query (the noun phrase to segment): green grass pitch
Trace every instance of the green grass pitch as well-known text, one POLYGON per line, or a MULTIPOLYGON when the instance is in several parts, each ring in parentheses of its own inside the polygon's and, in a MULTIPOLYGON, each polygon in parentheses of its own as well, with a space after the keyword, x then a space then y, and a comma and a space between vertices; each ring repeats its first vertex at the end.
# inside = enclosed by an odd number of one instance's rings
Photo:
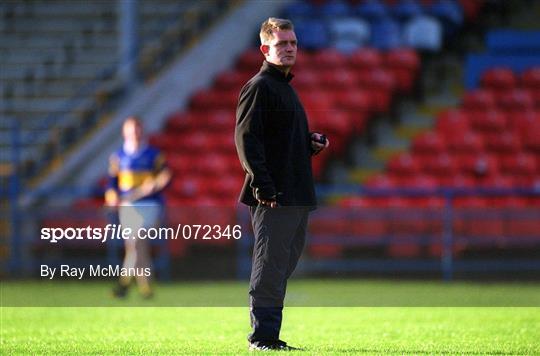
MULTIPOLYGON (((539 304, 540 288, 538 284, 499 283, 495 284, 377 281, 356 280, 338 281, 297 280, 289 284, 289 304, 296 306, 285 308, 281 337, 292 345, 303 348, 305 354, 390 354, 531 355, 540 354, 540 309, 539 304)), ((249 331, 248 309, 241 306, 245 299, 238 302, 233 299, 246 293, 246 282, 165 284, 158 286, 156 299, 142 302, 134 292, 126 301, 111 300, 106 296, 111 284, 102 282, 82 283, 59 282, 52 284, 33 282, 2 282, 2 303, 0 318, 1 354, 164 354, 247 354, 246 336, 249 331), (87 303, 97 297, 101 306, 87 307, 22 307, 13 305, 32 305, 30 300, 20 299, 31 294, 37 306, 39 299, 43 305, 68 305, 75 298, 87 303), (203 293, 208 296, 204 303, 195 302, 203 293), (221 303, 216 302, 220 294, 224 298, 221 303), (183 304, 204 306, 178 307, 183 304)))

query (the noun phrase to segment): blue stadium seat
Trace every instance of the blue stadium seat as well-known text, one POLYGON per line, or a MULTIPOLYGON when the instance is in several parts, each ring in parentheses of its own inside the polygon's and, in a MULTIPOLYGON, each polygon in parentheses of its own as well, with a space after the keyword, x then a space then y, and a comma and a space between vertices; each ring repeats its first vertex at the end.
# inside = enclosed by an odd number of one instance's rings
POLYGON ((331 0, 321 5, 319 11, 320 15, 325 18, 334 19, 337 17, 346 17, 350 16, 352 12, 351 8, 347 2, 343 0, 331 0))
POLYGON ((445 38, 453 35, 463 23, 464 19, 463 9, 456 1, 450 0, 439 0, 428 8, 428 13, 434 16, 440 20, 443 26, 445 38))
POLYGON ((372 24, 372 29, 371 42, 372 46, 381 49, 385 50, 398 47, 402 44, 401 32, 399 24, 395 21, 388 17, 386 17, 372 24))
POLYGON ((318 16, 318 12, 317 8, 313 5, 307 2, 303 1, 297 1, 290 4, 284 11, 284 17, 290 19, 294 22, 298 21, 302 19, 306 19, 316 17, 318 16))
POLYGON ((369 21, 372 22, 380 20, 383 18, 389 16, 388 11, 385 5, 379 1, 375 0, 366 0, 355 8, 354 11, 356 15, 360 16, 369 21))
POLYGON ((423 13, 423 9, 416 0, 402 0, 395 5, 389 8, 390 12, 393 17, 399 21, 406 21, 412 17, 420 15, 423 13))
POLYGON ((321 21, 313 19, 308 19, 295 22, 295 31, 298 39, 299 47, 306 49, 313 50, 324 48, 329 46, 330 40, 329 32, 325 25, 321 21))

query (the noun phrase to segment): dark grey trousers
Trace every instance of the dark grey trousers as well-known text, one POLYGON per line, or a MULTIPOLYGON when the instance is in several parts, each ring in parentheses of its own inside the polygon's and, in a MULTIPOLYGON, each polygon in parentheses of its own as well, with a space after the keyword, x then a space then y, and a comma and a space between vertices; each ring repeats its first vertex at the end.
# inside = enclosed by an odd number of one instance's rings
POLYGON ((249 293, 250 297, 250 312, 252 332, 247 339, 252 342, 261 341, 274 341, 279 339, 282 317, 283 302, 285 297, 287 281, 297 264, 305 244, 308 217, 310 209, 305 207, 282 207, 272 208, 258 206, 250 208, 252 222, 255 239, 253 254, 249 293))

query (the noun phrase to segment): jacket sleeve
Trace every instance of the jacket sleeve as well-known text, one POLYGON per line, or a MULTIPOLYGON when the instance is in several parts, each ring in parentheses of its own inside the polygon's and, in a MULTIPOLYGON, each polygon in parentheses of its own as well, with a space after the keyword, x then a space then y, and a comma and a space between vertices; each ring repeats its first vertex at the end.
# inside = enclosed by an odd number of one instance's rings
POLYGON ((268 90, 263 82, 248 83, 241 91, 237 108, 236 117, 235 140, 237 151, 243 168, 251 178, 251 185, 255 198, 269 200, 275 199, 276 193, 276 189, 273 181, 267 168, 265 155, 264 136, 264 118, 266 110, 268 107, 268 90))

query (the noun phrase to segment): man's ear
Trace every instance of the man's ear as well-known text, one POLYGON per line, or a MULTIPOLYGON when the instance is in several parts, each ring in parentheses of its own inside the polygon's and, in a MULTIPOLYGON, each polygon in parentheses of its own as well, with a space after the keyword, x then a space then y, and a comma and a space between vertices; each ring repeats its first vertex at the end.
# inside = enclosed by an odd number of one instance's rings
POLYGON ((268 45, 264 44, 263 44, 259 47, 264 56, 266 56, 268 54, 269 50, 270 47, 268 45))

